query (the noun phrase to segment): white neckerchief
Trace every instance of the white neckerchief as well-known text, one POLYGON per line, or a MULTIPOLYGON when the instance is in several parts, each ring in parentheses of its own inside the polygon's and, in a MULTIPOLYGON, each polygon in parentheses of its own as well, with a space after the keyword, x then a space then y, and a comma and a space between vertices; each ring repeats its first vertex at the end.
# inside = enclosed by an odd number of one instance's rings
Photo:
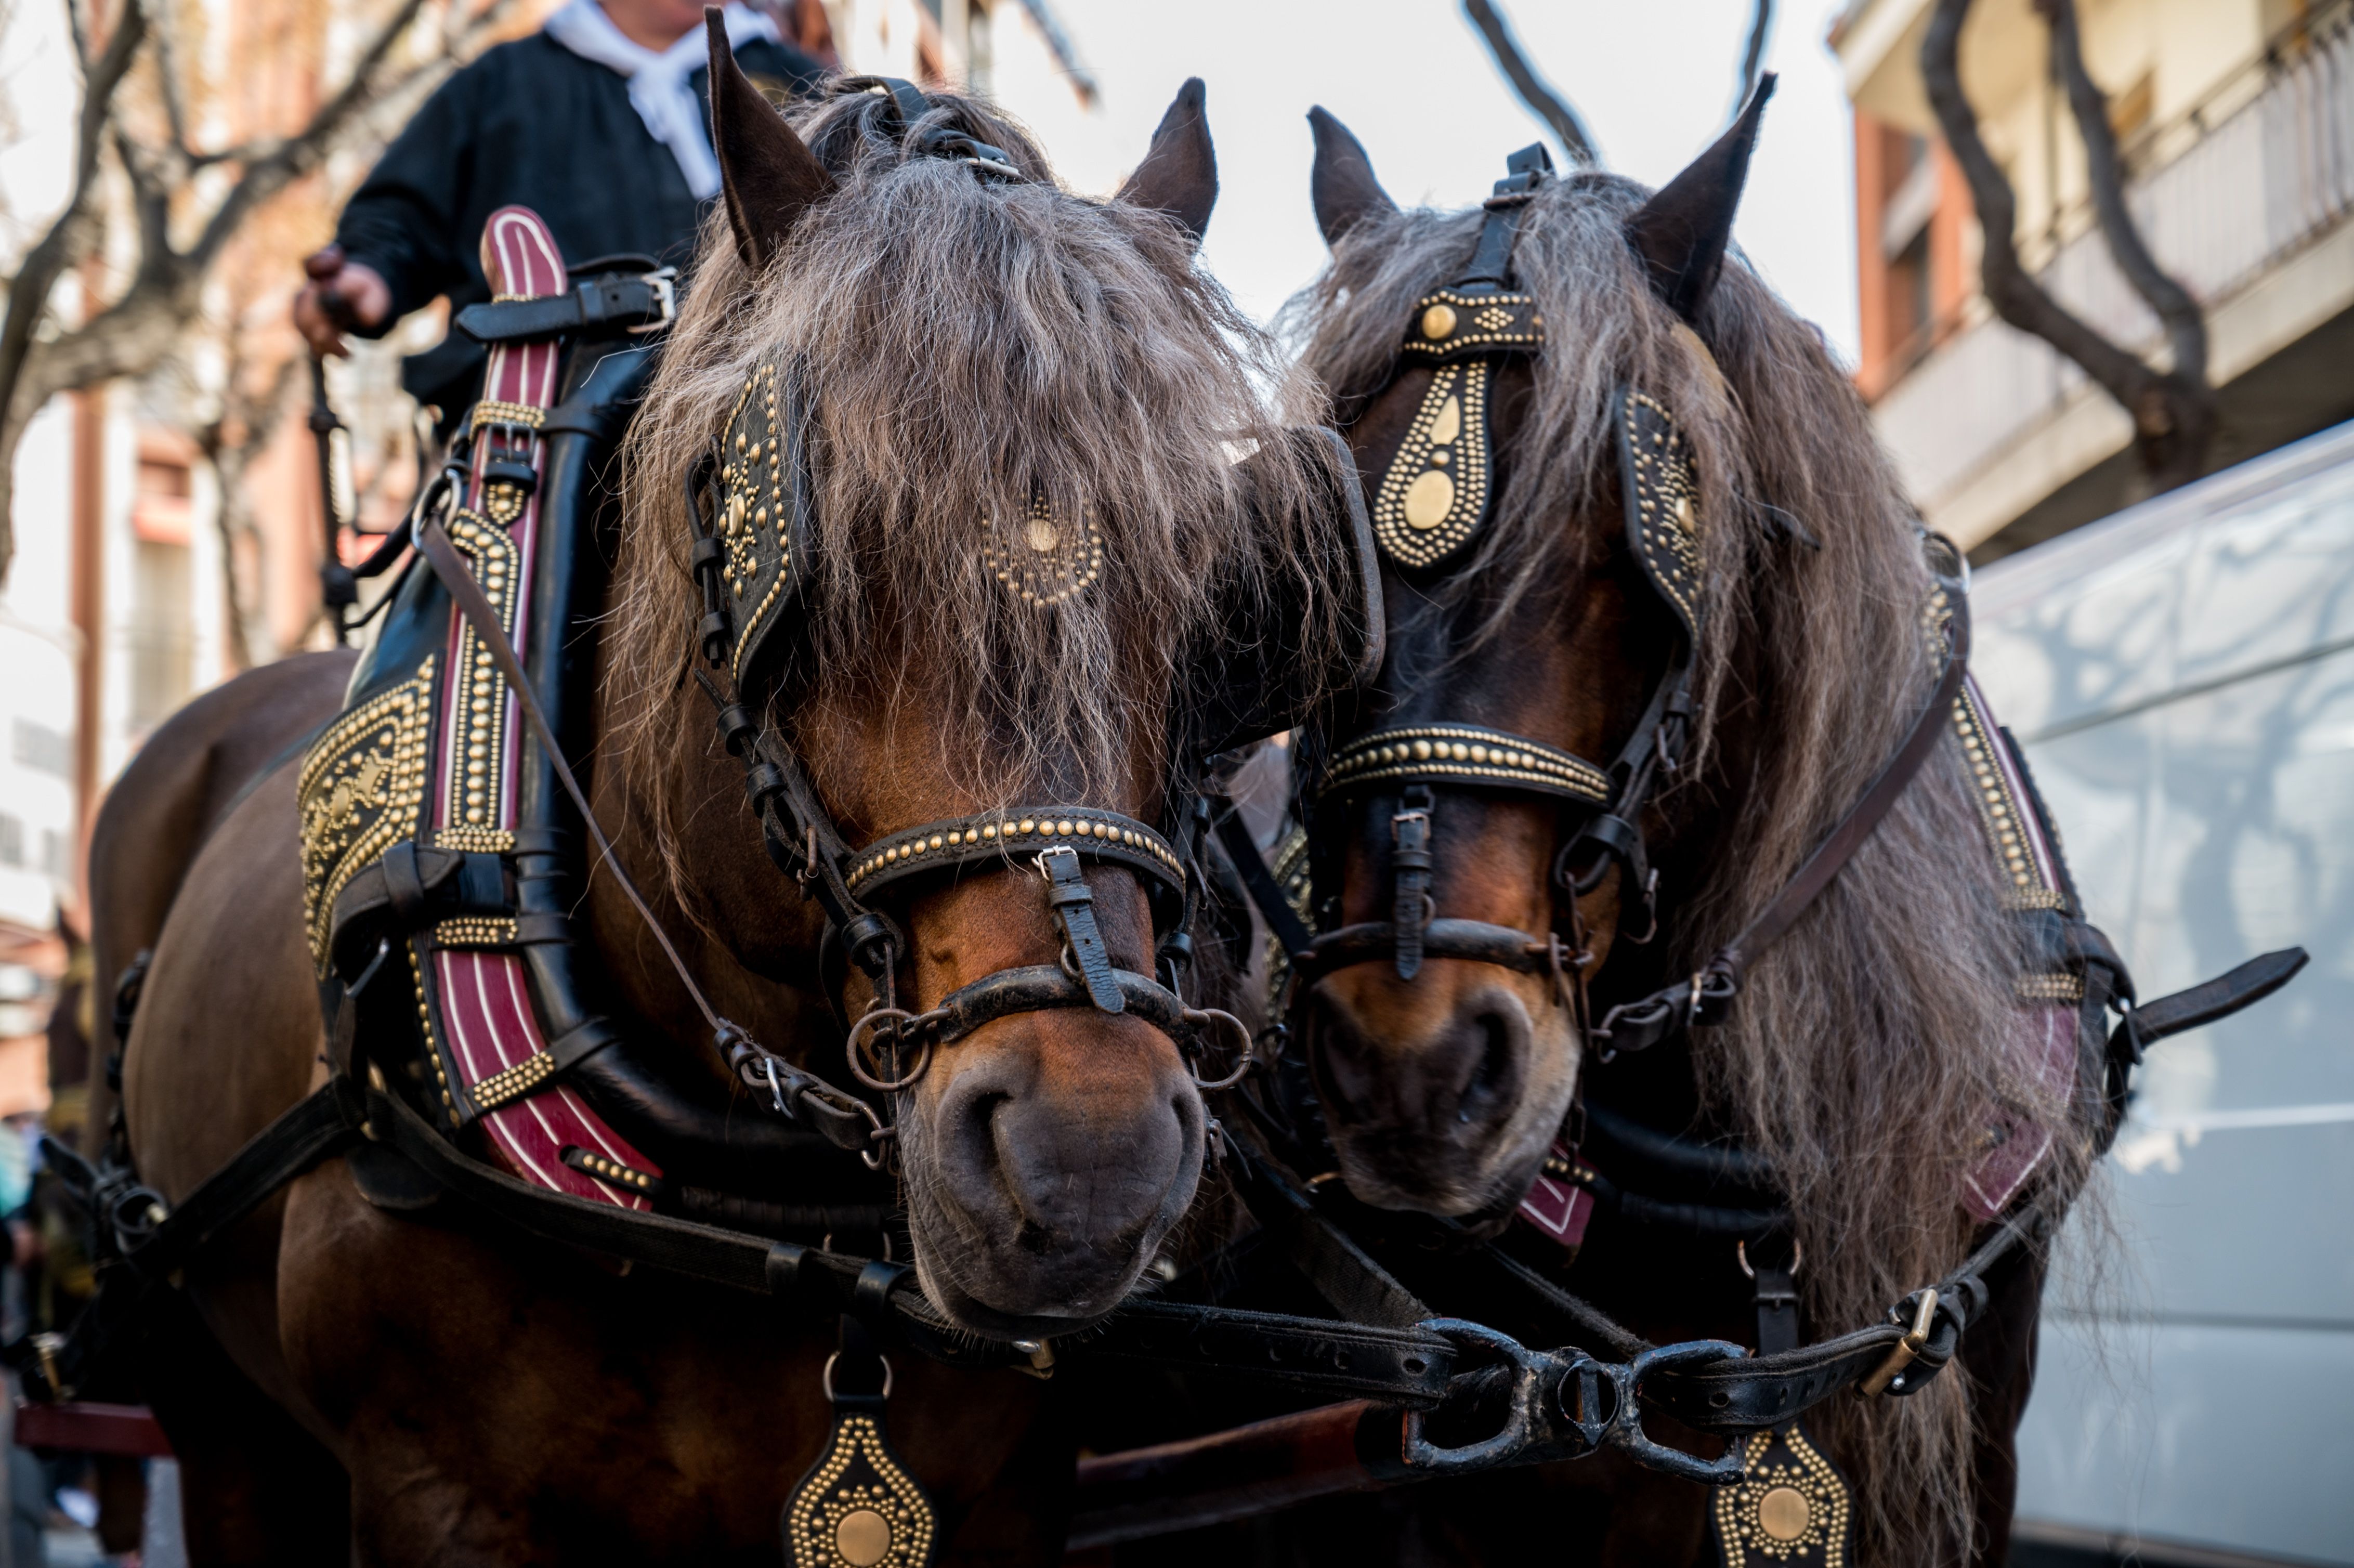
MULTIPOLYGON (((690 77, 708 61, 706 30, 694 28, 659 54, 631 40, 611 21, 597 0, 572 0, 546 20, 543 30, 558 44, 585 59, 607 67, 628 80, 630 100, 652 135, 670 149, 691 191, 700 200, 718 193, 722 177, 704 122, 702 105, 691 87, 690 77)), ((780 39, 775 22, 738 2, 726 5, 723 16, 731 48, 740 48, 749 38, 780 39)))

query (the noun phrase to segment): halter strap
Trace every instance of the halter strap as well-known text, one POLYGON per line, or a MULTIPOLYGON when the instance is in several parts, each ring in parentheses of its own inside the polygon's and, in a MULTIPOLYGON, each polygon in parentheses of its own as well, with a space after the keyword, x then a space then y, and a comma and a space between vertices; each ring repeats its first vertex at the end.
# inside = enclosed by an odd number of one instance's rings
MULTIPOLYGON (((980 171, 1020 180, 1023 177, 1005 151, 944 125, 927 129, 917 144, 919 152, 964 163, 980 171)), ((938 106, 926 94, 907 79, 884 75, 844 77, 835 84, 838 93, 874 93, 885 98, 902 138, 938 106)))
POLYGON ((1508 175, 1495 184, 1469 269, 1458 280, 1457 288, 1469 290, 1484 285, 1491 290, 1509 286, 1511 258, 1522 213, 1535 190, 1552 179, 1553 170, 1548 151, 1539 142, 1507 156, 1508 175))

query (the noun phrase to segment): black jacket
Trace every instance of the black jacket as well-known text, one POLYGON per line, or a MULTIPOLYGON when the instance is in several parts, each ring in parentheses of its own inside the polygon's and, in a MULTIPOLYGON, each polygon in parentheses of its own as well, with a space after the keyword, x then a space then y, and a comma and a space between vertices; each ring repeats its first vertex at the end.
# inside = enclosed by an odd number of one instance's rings
MULTIPOLYGON (((445 294, 455 310, 490 298, 478 250, 488 215, 509 203, 528 206, 546 220, 567 262, 618 253, 642 253, 684 266, 703 215, 669 148, 651 136, 628 98, 628 80, 606 67, 581 58, 543 34, 495 47, 441 86, 397 139, 345 209, 336 238, 347 255, 376 270, 391 287, 392 309, 385 325, 445 294)), ((403 383, 412 395, 453 415, 477 396, 484 352, 454 332, 444 344, 405 362, 403 383)), ((809 91, 823 73, 820 64, 788 46, 755 39, 737 50, 739 63, 772 97, 809 91)), ((697 70, 692 84, 707 103, 707 70, 697 70)))

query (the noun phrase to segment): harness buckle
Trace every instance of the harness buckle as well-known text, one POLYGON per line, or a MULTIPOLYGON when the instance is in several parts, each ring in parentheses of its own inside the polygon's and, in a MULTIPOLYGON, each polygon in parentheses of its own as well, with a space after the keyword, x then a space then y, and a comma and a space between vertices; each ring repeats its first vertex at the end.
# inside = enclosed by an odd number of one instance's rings
POLYGON ((652 299, 655 319, 626 329, 629 335, 642 335, 662 331, 676 319, 675 267, 665 267, 641 276, 640 280, 646 287, 652 299))
POLYGON ((1938 1302, 1938 1292, 1933 1287, 1921 1291, 1913 1322, 1903 1338, 1892 1347, 1886 1358, 1859 1386, 1859 1393, 1867 1397, 1875 1396, 1889 1389, 1900 1375, 1917 1357, 1926 1342, 1938 1302))

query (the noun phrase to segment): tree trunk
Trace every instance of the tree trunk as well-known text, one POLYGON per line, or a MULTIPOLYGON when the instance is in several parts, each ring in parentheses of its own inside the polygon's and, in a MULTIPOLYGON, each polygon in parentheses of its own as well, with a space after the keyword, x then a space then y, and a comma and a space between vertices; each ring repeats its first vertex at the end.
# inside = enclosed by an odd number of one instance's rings
POLYGON ((2006 175, 1987 149, 1959 78, 1957 45, 1973 0, 1938 0, 1923 43, 1921 67, 1928 98, 1971 192, 1983 233, 1982 285, 1988 301, 2004 322, 2045 342, 2083 368, 2131 417, 2141 470, 2157 491, 2173 488, 2203 475, 2218 422, 2215 395, 2208 383, 2204 319, 2186 289, 2158 268, 2135 226, 2126 204, 2123 175, 2104 99, 2082 63, 2072 0, 2037 0, 2052 25, 2053 58, 2069 92, 2072 112, 2087 147, 2089 177, 2105 239, 2128 281, 2157 313, 2167 329, 2175 365, 2163 373, 2109 340, 2054 300, 2024 268, 2016 247, 2017 198, 2006 175))

